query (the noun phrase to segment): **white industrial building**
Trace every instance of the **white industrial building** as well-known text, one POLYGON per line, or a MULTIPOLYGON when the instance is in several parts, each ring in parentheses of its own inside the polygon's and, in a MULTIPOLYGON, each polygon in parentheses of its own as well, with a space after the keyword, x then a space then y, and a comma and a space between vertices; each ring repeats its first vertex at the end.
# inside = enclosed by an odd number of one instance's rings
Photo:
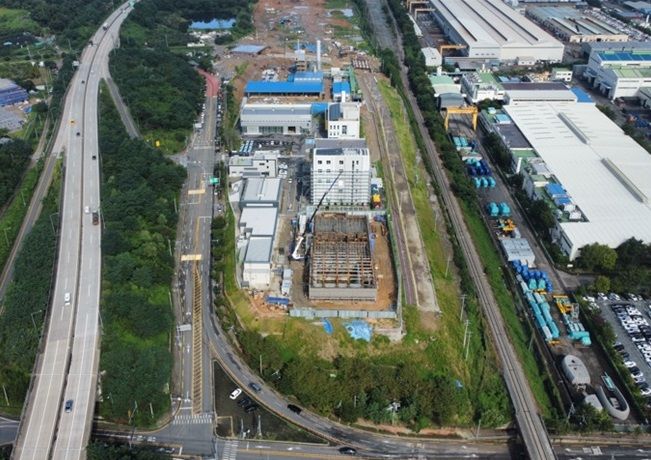
POLYGON ((239 200, 240 208, 244 208, 248 206, 263 207, 279 207, 281 192, 281 178, 276 178, 252 177, 244 180, 239 200))
POLYGON ((420 48, 425 59, 425 63, 426 67, 436 67, 441 66, 443 62, 441 53, 435 48, 431 47, 420 48))
POLYGON ((651 156, 593 104, 546 102, 506 105, 505 110, 540 158, 537 168, 529 173, 536 186, 535 195, 542 191, 551 204, 556 204, 557 226, 553 234, 555 240, 570 259, 574 259, 585 244, 600 243, 615 248, 628 239, 635 238, 651 244, 651 156))
POLYGON ((246 245, 243 249, 242 272, 242 278, 244 287, 259 289, 266 289, 270 287, 271 281, 271 272, 272 264, 271 264, 273 244, 273 237, 251 237, 246 245))
POLYGON ((572 82, 573 74, 573 70, 566 68, 554 68, 551 70, 550 79, 553 81, 560 81, 568 83, 572 82))
POLYGON ((591 52, 584 76, 590 83, 607 97, 613 99, 620 97, 635 97, 641 88, 651 86, 651 51, 646 50, 614 51, 602 51, 597 49, 591 52))
POLYGON ((273 153, 257 152, 252 156, 243 156, 235 155, 229 158, 229 164, 228 169, 230 177, 254 177, 258 176, 275 178, 278 174, 278 153, 273 153))
POLYGON ((480 59, 496 59, 509 62, 523 62, 532 59, 536 61, 561 62, 563 55, 564 45, 541 28, 500 0, 429 0, 435 10, 432 14, 445 34, 454 42, 467 46, 465 52, 468 57, 480 59))
POLYGON ((283 104, 261 103, 251 103, 244 98, 240 112, 240 124, 243 135, 306 135, 312 133, 313 129, 313 120, 311 104, 283 104))
POLYGON ((360 137, 360 104, 356 102, 345 102, 345 95, 344 101, 335 103, 329 103, 326 113, 326 126, 328 138, 357 139, 360 137))
POLYGON ((367 147, 365 139, 317 139, 313 150, 311 183, 312 203, 317 204, 325 194, 323 204, 354 205, 368 206, 370 200, 370 189, 371 167, 369 151, 367 147))
POLYGON ((522 82, 512 83, 502 83, 505 93, 504 99, 505 103, 512 105, 521 103, 528 104, 538 102, 577 102, 578 96, 561 82, 522 82))
POLYGON ((461 81, 461 89, 470 103, 477 103, 484 100, 503 100, 505 93, 503 86, 498 82, 491 72, 468 72, 463 75, 461 81))
POLYGON ((271 283, 272 273, 272 257, 277 225, 278 207, 250 205, 242 208, 238 225, 239 233, 238 243, 240 259, 242 266, 242 281, 244 287, 259 289, 268 289, 271 283))

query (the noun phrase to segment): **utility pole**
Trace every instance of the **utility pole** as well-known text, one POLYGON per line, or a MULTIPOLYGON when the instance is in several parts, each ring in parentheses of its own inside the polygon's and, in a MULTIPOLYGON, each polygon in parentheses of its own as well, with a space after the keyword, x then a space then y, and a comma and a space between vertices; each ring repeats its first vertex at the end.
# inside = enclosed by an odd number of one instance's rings
POLYGON ((461 305, 459 321, 460 320, 463 318, 465 307, 466 294, 462 294, 461 297, 461 305))
POLYGON ((262 354, 260 354, 259 357, 259 372, 262 377, 262 354))
POLYGON ((448 256, 446 265, 445 278, 448 278, 449 268, 449 267, 451 260, 451 256, 448 256))

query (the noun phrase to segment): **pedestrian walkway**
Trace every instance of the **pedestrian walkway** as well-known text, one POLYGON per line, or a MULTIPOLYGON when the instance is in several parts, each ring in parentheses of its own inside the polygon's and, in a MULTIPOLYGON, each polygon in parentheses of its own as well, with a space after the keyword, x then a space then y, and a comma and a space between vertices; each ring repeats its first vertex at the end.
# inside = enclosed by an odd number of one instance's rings
POLYGON ((237 455, 238 441, 236 440, 229 440, 224 443, 224 448, 221 456, 221 460, 235 460, 237 455))
POLYGON ((177 425, 200 424, 212 424, 214 417, 214 413, 204 413, 195 415, 189 414, 180 414, 174 417, 171 425, 177 425))

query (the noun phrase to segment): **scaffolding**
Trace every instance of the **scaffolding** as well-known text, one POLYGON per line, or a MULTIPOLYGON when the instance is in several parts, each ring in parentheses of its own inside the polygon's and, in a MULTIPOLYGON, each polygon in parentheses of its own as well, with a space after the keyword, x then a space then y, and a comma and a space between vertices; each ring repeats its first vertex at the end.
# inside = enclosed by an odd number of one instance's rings
POLYGON ((372 257, 371 242, 369 238, 370 231, 368 221, 365 216, 352 216, 341 213, 329 213, 316 215, 310 253, 309 286, 309 298, 314 299, 349 300, 375 300, 377 295, 377 282, 372 257))

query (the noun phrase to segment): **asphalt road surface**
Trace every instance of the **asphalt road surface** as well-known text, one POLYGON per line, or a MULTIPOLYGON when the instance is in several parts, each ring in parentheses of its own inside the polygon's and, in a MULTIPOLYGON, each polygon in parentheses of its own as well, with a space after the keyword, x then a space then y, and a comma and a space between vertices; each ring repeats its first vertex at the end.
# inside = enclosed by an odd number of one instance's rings
POLYGON ((119 28, 129 11, 127 2, 106 20, 109 25, 107 32, 100 28, 93 37, 94 46, 88 46, 82 54, 79 66, 66 97, 62 120, 53 151, 65 151, 65 168, 60 239, 54 292, 43 353, 38 356, 25 416, 22 421, 14 458, 27 459, 62 458, 71 459, 84 457, 93 417, 97 369, 99 362, 99 307, 101 255, 101 225, 92 225, 92 211, 100 212, 99 159, 93 160, 92 155, 98 155, 97 110, 100 67, 115 44, 119 28), (71 410, 64 410, 65 400, 73 402, 71 410))

